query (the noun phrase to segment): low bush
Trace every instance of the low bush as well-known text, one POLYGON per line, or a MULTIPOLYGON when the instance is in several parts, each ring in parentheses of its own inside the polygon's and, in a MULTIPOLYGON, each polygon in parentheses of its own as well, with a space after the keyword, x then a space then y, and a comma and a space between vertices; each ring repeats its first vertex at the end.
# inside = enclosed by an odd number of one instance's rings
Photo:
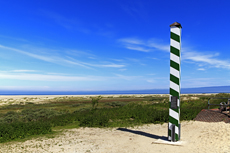
POLYGON ((82 105, 83 104, 78 103, 76 104, 72 104, 71 107, 78 107, 82 105))
POLYGON ((181 122, 183 120, 193 120, 202 109, 204 109, 204 107, 189 107, 191 108, 188 107, 186 108, 184 108, 180 110, 180 118, 181 122))
POLYGON ((44 122, 39 121, 41 122, 30 122, 26 123, 20 122, 16 122, 9 124, 5 124, 1 123, 0 126, 0 142, 4 142, 17 139, 22 139, 26 137, 27 136, 33 135, 46 134, 52 132, 51 127, 51 125, 47 122, 42 121, 44 122))
POLYGON ((127 103, 118 101, 114 101, 114 102, 107 103, 104 105, 115 107, 125 106, 127 103))
POLYGON ((17 121, 24 122, 36 121, 44 119, 53 117, 54 116, 58 116, 62 114, 64 114, 64 112, 59 112, 54 110, 48 109, 25 109, 18 113, 14 111, 10 111, 3 115, 0 119, 0 123, 12 123, 17 121))
POLYGON ((153 97, 148 100, 150 101, 157 101, 155 100, 160 101, 161 101, 165 99, 165 97, 153 97))

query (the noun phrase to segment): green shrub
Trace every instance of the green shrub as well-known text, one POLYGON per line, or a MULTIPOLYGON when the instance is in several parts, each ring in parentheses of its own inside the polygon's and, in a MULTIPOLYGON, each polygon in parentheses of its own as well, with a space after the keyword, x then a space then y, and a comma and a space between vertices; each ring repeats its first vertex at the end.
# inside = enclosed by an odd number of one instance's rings
POLYGON ((204 107, 191 107, 189 108, 185 108, 181 109, 180 116, 180 120, 193 120, 197 115, 203 108, 204 107))
POLYGON ((35 121, 40 120, 46 118, 50 118, 54 116, 58 116, 62 114, 64 114, 64 112, 60 112, 53 110, 40 108, 38 109, 27 109, 22 111, 20 115, 22 116, 22 121, 27 122, 31 121, 35 121))
POLYGON ((35 135, 44 134, 52 132, 51 127, 51 126, 48 122, 44 122, 45 121, 41 122, 32 122, 26 123, 20 122, 16 122, 9 124, 5 124, 1 123, 0 126, 0 142, 4 142, 16 139, 22 139, 26 137, 26 136, 35 135))
POLYGON ((153 97, 148 100, 150 101, 157 101, 155 100, 160 101, 161 101, 167 98, 165 97, 153 97))
POLYGON ((72 104, 71 107, 78 107, 82 105, 83 104, 77 103, 79 104, 72 104))
POLYGON ((92 101, 92 109, 96 109, 96 108, 98 105, 98 101, 103 98, 100 96, 96 97, 91 97, 92 101))
POLYGON ((90 111, 90 108, 81 108, 73 112, 74 113, 86 111, 90 111))
POLYGON ((200 97, 198 98, 203 101, 207 101, 212 97, 206 97, 208 96, 204 97, 200 97))
POLYGON ((104 105, 112 106, 113 107, 117 107, 124 106, 128 103, 118 101, 114 101, 114 102, 107 103, 104 105))
POLYGON ((230 98, 230 94, 228 93, 219 93, 214 96, 215 97, 219 97, 226 98, 230 98))
POLYGON ((5 114, 4 115, 2 119, 2 122, 9 123, 11 123, 19 120, 19 116, 17 112, 11 111, 10 111, 5 114))

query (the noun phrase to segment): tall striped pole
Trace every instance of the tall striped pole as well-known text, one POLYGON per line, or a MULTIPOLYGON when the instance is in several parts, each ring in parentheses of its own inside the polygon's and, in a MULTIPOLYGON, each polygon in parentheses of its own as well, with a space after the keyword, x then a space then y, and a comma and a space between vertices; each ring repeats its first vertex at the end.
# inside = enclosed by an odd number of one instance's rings
POLYGON ((181 42, 181 29, 182 27, 180 23, 174 22, 176 23, 171 24, 170 27, 170 87, 169 106, 169 115, 168 134, 168 140, 175 141, 179 141, 180 139, 180 130, 181 132, 180 125, 180 68, 181 42))

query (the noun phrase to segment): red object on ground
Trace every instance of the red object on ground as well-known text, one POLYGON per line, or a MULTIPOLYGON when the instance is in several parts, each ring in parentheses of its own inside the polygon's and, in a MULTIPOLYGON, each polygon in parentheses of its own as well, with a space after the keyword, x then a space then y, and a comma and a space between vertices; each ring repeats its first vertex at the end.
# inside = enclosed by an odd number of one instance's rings
POLYGON ((207 110, 209 109, 204 109, 196 116, 197 117, 193 119, 196 121, 211 122, 219 122, 224 121, 226 123, 230 123, 230 118, 229 114, 225 113, 222 113, 218 110, 220 109, 213 109, 207 110))

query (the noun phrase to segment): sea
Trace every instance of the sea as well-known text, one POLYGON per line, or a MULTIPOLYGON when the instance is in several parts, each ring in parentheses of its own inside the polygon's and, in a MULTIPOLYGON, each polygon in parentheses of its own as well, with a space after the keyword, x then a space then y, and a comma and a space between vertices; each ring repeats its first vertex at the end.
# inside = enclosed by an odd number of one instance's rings
MULTIPOLYGON (((22 91, 4 90, 0 90, 0 95, 107 95, 134 94, 169 94, 169 89, 148 89, 146 90, 117 90, 99 91, 22 91)), ((190 88, 181 88, 181 94, 196 94, 215 93, 230 93, 230 86, 215 86, 213 87, 208 87, 190 88)))

